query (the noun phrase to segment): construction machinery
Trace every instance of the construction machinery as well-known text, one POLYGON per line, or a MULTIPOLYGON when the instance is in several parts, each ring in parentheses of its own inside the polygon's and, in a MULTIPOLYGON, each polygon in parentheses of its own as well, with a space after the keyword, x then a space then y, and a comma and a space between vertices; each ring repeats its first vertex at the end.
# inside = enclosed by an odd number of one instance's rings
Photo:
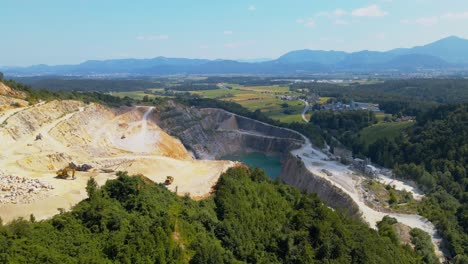
POLYGON ((62 179, 66 179, 71 176, 73 180, 75 179, 75 175, 76 169, 69 166, 66 167, 57 171, 56 174, 57 176, 55 177, 62 179), (71 175, 69 174, 71 171, 71 175))
POLYGON ((165 182, 164 183, 165 185, 169 185, 173 183, 172 182, 174 181, 174 178, 171 176, 167 176, 165 182))

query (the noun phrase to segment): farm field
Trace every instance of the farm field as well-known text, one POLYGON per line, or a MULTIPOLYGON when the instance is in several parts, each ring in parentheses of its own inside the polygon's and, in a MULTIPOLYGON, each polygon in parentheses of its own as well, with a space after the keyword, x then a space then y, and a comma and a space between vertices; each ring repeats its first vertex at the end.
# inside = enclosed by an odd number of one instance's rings
MULTIPOLYGON (((213 90, 192 91, 191 93, 207 98, 231 101, 235 102, 243 106, 252 111, 259 109, 264 113, 271 118, 285 123, 298 122, 303 122, 301 115, 304 108, 304 103, 298 100, 284 101, 277 97, 285 95, 292 96, 301 96, 302 94, 290 91, 289 87, 276 85, 272 86, 245 86, 234 84, 227 84, 232 89, 224 88, 213 90)), ((143 91, 131 91, 129 92, 116 92, 111 94, 116 96, 123 97, 127 96, 141 101, 146 94, 151 98, 158 95, 147 94, 143 91)), ((151 91, 163 91, 162 87, 157 89, 148 89, 151 91)), ((310 119, 310 114, 305 116, 310 119)))
POLYGON ((294 96, 301 96, 300 93, 291 92, 287 86, 260 86, 250 87, 235 85, 230 85, 233 89, 223 89, 207 91, 193 92, 209 98, 217 98, 223 100, 236 102, 252 111, 259 109, 264 113, 271 118, 286 123, 295 122, 303 122, 301 115, 305 103, 297 100, 291 101, 284 101, 276 97, 285 95, 294 96))
POLYGON ((145 91, 130 91, 128 92, 112 92, 111 95, 120 97, 124 97, 127 96, 133 99, 140 100, 142 100, 145 95, 149 95, 147 96, 151 98, 155 97, 155 95, 145 93, 145 91))
POLYGON ((366 145, 369 145, 381 138, 392 138, 396 137, 405 129, 413 125, 414 122, 409 121, 407 122, 400 122, 380 123, 367 127, 363 129, 359 132, 360 138, 364 141, 366 145))
POLYGON ((285 123, 298 122, 303 122, 301 114, 305 104, 298 100, 290 101, 284 101, 276 97, 285 95, 294 96, 301 96, 301 93, 291 92, 287 86, 249 86, 244 86, 233 84, 226 85, 233 88, 231 89, 222 88, 217 90, 195 91, 191 93, 204 97, 236 102, 241 105, 252 111, 259 109, 264 113, 271 118, 285 123))

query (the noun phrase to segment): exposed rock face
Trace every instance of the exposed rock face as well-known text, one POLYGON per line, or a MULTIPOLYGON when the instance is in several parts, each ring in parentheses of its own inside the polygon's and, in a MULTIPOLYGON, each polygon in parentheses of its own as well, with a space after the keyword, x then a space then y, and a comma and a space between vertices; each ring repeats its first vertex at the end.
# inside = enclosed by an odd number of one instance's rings
POLYGON ((23 99, 26 97, 25 93, 22 93, 24 92, 14 90, 4 84, 5 83, 0 82, 0 95, 2 95, 10 97, 14 97, 18 98, 23 99))
POLYGON ((4 127, 13 140, 18 140, 26 136, 30 136, 37 131, 43 126, 68 114, 78 110, 79 108, 84 106, 84 103, 76 101, 53 101, 45 105, 41 106, 35 109, 20 112, 7 119, 8 125, 4 127))
POLYGON ((227 154, 256 151, 268 153, 286 153, 293 149, 299 148, 304 142, 300 135, 291 131, 263 123, 244 117, 233 114, 220 109, 202 109, 192 108, 171 104, 166 108, 158 113, 157 124, 170 134, 181 139, 185 146, 191 149, 197 158, 204 159, 216 159, 227 154))
POLYGON ((305 167, 303 161, 299 159, 290 153, 283 158, 283 169, 281 175, 281 179, 286 183, 305 191, 316 193, 321 200, 325 202, 327 205, 336 209, 340 209, 346 212, 350 215, 356 217, 360 216, 359 210, 357 206, 349 196, 326 180, 319 176, 313 174, 305 167))

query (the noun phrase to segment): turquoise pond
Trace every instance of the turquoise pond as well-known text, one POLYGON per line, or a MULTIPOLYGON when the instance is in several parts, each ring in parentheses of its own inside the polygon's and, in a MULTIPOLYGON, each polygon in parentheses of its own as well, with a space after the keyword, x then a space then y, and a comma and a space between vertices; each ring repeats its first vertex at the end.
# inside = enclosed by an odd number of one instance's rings
POLYGON ((239 161, 249 166, 253 167, 257 167, 262 169, 266 171, 266 172, 269 177, 274 179, 280 176, 282 167, 280 161, 281 157, 278 155, 266 155, 262 153, 256 152, 250 152, 252 153, 235 154, 227 155, 220 158, 220 159, 225 160, 239 161))

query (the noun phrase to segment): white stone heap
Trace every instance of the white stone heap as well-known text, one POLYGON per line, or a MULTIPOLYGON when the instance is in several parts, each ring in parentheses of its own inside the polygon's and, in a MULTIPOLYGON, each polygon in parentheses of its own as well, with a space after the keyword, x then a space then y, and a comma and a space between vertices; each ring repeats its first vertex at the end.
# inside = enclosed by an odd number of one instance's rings
POLYGON ((49 184, 38 179, 27 178, 15 175, 10 175, 0 172, 0 204, 28 204, 36 200, 41 199, 47 197, 49 191, 55 187, 49 184))

